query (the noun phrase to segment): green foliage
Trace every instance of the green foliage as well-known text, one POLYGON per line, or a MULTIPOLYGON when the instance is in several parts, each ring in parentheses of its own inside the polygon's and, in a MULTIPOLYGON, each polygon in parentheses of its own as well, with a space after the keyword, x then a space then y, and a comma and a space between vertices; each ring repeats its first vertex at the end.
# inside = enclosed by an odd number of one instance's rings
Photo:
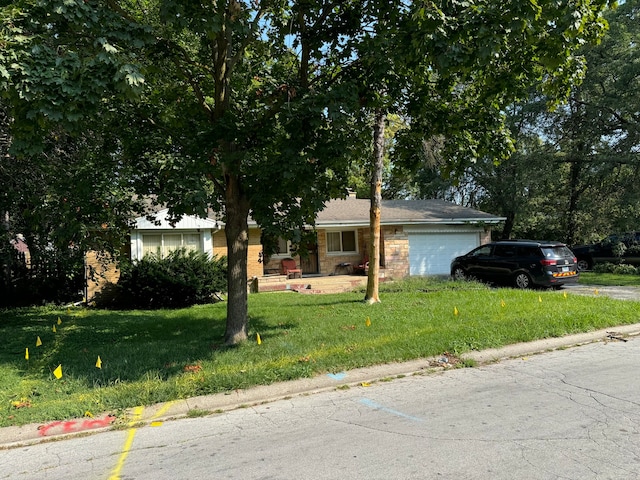
POLYGON ((0 51, 0 91, 11 100, 14 107, 16 142, 14 147, 23 152, 37 152, 43 134, 57 124, 72 130, 82 129, 83 125, 80 121, 96 111, 99 105, 109 98, 126 99, 141 91, 144 81, 135 59, 135 50, 155 41, 148 30, 125 15, 106 8, 97 8, 97 2, 77 0, 26 0, 3 6, 0 10, 0 41, 4 47, 0 51))
POLYGON ((485 210, 508 217, 503 236, 553 238, 572 244, 591 243, 614 231, 637 230, 640 220, 640 189, 637 181, 638 161, 637 149, 640 142, 640 125, 637 114, 640 109, 640 23, 638 19, 640 3, 636 0, 622 3, 616 9, 609 9, 604 13, 610 29, 598 45, 586 44, 577 52, 585 58, 588 67, 582 83, 572 88, 567 102, 550 112, 546 107, 549 97, 532 94, 529 101, 515 107, 510 112, 512 129, 516 134, 516 153, 499 166, 493 166, 493 158, 489 158, 473 171, 472 186, 480 200, 476 205, 485 210))
POLYGON ((515 0, 496 2, 441 2, 427 6, 422 2, 411 3, 412 15, 407 16, 399 35, 402 48, 398 53, 409 83, 405 116, 412 119, 413 127, 399 137, 404 164, 415 167, 425 162, 419 145, 438 135, 444 135, 443 152, 447 160, 441 167, 443 174, 460 173, 486 154, 493 160, 505 159, 513 149, 505 122, 505 109, 515 101, 525 97, 532 88, 546 92, 551 103, 566 98, 571 86, 579 82, 584 75, 585 64, 574 52, 582 45, 595 41, 603 35, 607 24, 601 13, 609 2, 584 0, 576 2, 524 2, 515 0))
POLYGON ((627 246, 626 253, 628 255, 635 255, 640 256, 640 245, 637 244, 633 244, 628 247, 627 246))
MULTIPOLYGON (((80 250, 70 247, 59 249, 49 244, 44 250, 44 255, 36 255, 37 249, 33 247, 33 253, 27 254, 17 252, 8 240, 0 245, 0 265, 3 273, 0 277, 0 307, 10 307, 40 305, 48 303, 60 304, 81 301, 84 288, 84 255, 80 250)), ((4 236, 0 236, 4 240, 4 236)))
MULTIPOLYGON (((8 251, 1 265, 17 265, 11 259, 9 243, 18 236, 24 237, 29 251, 31 267, 27 274, 36 281, 35 275, 49 275, 52 270, 51 266, 38 267, 56 262, 56 269, 67 265, 69 269, 58 275, 72 277, 82 276, 82 252, 89 250, 104 251, 117 255, 119 247, 126 242, 133 213, 143 211, 140 198, 134 195, 135 169, 113 154, 119 143, 114 132, 103 130, 114 118, 109 116, 84 121, 85 137, 75 137, 55 128, 42 139, 42 148, 39 152, 15 156, 10 153, 12 138, 8 129, 13 121, 8 113, 10 109, 6 101, 0 100, 0 210, 3 220, 0 230, 0 252, 8 251), (61 260, 68 257, 73 260, 61 260)), ((82 286, 74 287, 73 301, 82 286)))
POLYGON ((215 293, 227 291, 226 281, 227 269, 226 257, 209 259, 208 254, 180 249, 171 252, 166 258, 160 258, 156 255, 147 255, 141 260, 132 264, 124 263, 112 307, 121 308, 142 308, 147 309, 180 308, 197 304, 213 303, 216 299, 215 293))
POLYGON ((617 243, 613 244, 611 248, 613 255, 619 258, 623 256, 625 253, 627 249, 626 245, 622 242, 615 242, 617 243))
POLYGON ((608 262, 601 263, 596 263, 593 267, 593 273, 610 273, 618 275, 636 275, 640 273, 638 269, 632 265, 624 264, 615 264, 608 262))

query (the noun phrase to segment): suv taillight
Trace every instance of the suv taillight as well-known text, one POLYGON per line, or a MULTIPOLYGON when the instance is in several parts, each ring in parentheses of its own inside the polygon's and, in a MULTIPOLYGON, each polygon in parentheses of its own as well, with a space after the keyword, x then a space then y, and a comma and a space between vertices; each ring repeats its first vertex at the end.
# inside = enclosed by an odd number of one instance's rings
POLYGON ((543 259, 539 262, 544 266, 548 266, 557 265, 557 261, 556 260, 548 259, 543 259))

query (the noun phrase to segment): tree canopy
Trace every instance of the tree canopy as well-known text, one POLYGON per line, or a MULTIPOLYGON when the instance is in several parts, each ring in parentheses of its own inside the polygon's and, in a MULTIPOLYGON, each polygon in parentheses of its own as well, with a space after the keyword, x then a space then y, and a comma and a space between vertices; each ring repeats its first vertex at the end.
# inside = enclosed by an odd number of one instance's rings
POLYGON ((492 153, 481 157, 461 174, 450 177, 445 155, 420 163, 417 171, 397 168, 388 182, 390 195, 446 198, 508 217, 501 235, 505 238, 514 237, 554 238, 571 244, 595 241, 610 233, 638 229, 639 213, 637 179, 639 164, 638 116, 640 96, 640 72, 638 68, 639 42, 638 1, 629 1, 605 13, 610 28, 599 44, 586 43, 576 53, 584 58, 587 69, 582 82, 572 87, 566 100, 554 109, 547 108, 551 98, 533 90, 526 98, 506 109, 509 130, 514 137, 514 150, 507 160, 498 163, 492 153))
POLYGON ((391 171, 415 171, 427 155, 445 157, 442 168, 445 173, 460 172, 488 154, 496 161, 506 158, 513 148, 504 110, 512 103, 525 96, 532 88, 546 93, 552 103, 565 98, 573 85, 581 80, 585 67, 583 57, 574 54, 581 44, 599 40, 607 25, 600 15, 608 2, 476 2, 413 2, 397 6, 379 5, 361 36, 354 40, 360 66, 361 84, 368 86, 362 104, 373 120, 373 153, 371 187, 370 267, 366 301, 377 302, 377 263, 382 175, 384 166, 383 138, 387 112, 399 113, 411 128, 401 129, 396 137, 395 160, 391 171))

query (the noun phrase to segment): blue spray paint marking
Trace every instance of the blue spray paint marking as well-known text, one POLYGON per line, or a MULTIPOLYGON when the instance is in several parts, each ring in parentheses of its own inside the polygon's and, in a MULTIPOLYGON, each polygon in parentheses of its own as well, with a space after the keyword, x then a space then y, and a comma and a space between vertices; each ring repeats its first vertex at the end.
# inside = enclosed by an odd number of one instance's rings
POLYGON ((360 400, 360 404, 361 403, 371 408, 403 418, 416 422, 423 422, 424 420, 420 418, 408 415, 396 410, 390 409, 381 405, 380 405, 373 401, 365 398, 360 400))
POLYGON ((327 376, 335 380, 344 380, 342 379, 346 378, 346 373, 342 372, 341 373, 333 374, 327 374, 327 376))

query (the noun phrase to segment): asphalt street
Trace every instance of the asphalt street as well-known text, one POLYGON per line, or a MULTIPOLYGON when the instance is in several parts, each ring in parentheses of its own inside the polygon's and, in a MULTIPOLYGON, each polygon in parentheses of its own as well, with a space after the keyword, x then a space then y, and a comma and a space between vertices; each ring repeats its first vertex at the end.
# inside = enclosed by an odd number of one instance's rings
POLYGON ((245 479, 606 479, 640 479, 640 384, 637 373, 640 362, 640 339, 617 332, 593 343, 537 354, 523 354, 473 368, 424 371, 383 381, 363 382, 342 388, 330 388, 311 395, 300 394, 204 417, 160 421, 161 412, 156 411, 157 421, 140 425, 133 420, 128 428, 91 435, 12 448, 0 452, 0 479, 245 479))

